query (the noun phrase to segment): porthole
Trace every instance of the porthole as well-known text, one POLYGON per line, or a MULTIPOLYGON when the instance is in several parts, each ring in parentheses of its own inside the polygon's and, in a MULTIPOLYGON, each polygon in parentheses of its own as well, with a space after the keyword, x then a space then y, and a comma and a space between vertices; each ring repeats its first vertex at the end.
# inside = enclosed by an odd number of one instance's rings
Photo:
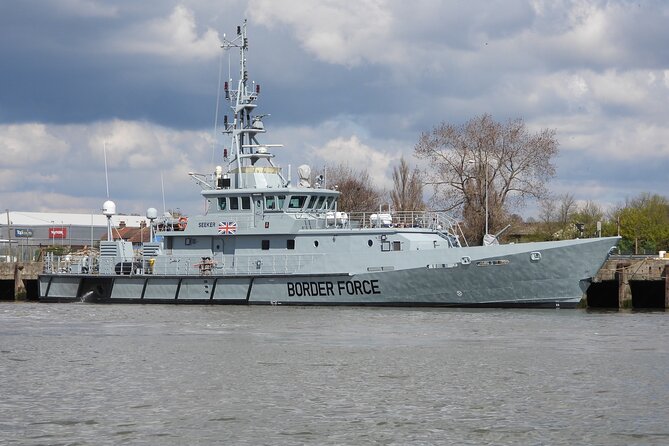
POLYGON ((319 245, 319 244, 318 240, 315 240, 314 243, 314 247, 318 247, 319 245))
POLYGON ((369 247, 373 246, 373 240, 369 239, 367 243, 369 247))

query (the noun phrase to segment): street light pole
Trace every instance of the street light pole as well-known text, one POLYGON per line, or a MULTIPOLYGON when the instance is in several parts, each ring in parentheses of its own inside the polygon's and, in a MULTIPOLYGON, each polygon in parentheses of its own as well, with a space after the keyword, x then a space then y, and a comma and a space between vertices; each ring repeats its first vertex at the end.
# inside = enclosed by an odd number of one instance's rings
POLYGON ((489 220, 488 197, 488 167, 487 154, 486 152, 485 169, 485 224, 485 235, 489 234, 489 220))

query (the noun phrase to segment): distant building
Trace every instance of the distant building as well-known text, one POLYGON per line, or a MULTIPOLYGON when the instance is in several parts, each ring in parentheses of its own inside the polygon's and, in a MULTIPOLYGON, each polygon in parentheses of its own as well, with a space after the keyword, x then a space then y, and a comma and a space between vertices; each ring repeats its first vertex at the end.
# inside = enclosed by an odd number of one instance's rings
MULTIPOLYGON (((147 223, 141 222, 139 227, 130 227, 121 222, 118 227, 112 230, 112 240, 118 240, 120 239, 132 242, 133 246, 137 248, 141 247, 144 242, 148 242, 150 239, 150 229, 147 223)), ((101 240, 107 240, 106 229, 105 233, 101 236, 101 240)))
MULTIPOLYGON (((75 249, 86 246, 97 246, 102 237, 106 238, 107 228, 107 218, 101 214, 44 213, 36 212, 9 211, 0 213, 0 254, 8 258, 21 257, 25 259, 26 253, 34 251, 34 247, 63 246, 71 247, 75 249)), ((112 228, 138 228, 148 226, 148 220, 145 216, 133 215, 114 215, 111 219, 112 228)))

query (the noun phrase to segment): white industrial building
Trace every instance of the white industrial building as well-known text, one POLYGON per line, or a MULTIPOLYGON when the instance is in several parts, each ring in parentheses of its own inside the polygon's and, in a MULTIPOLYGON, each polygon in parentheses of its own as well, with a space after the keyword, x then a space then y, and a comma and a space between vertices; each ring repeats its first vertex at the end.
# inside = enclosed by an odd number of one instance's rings
MULTIPOLYGON (((7 261, 21 252, 24 257, 26 251, 34 250, 34 246, 41 247, 59 245, 76 247, 91 246, 96 246, 100 240, 107 232, 107 217, 101 214, 46 213, 40 212, 7 211, 0 214, 0 255, 7 261)), ((123 227, 139 227, 150 224, 146 216, 134 215, 113 215, 111 219, 112 226, 116 228, 123 227)))

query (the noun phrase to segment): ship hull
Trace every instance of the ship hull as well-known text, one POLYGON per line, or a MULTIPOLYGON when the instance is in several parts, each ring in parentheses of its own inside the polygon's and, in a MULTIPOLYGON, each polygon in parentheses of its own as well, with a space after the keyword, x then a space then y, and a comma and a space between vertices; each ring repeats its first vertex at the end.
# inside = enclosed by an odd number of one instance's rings
POLYGON ((586 291, 590 281, 605 260, 609 249, 615 244, 615 239, 606 238, 557 244, 533 245, 533 249, 542 245, 542 250, 518 250, 518 244, 511 250, 482 248, 498 255, 464 261, 352 274, 335 272, 302 274, 217 276, 137 275, 132 276, 106 275, 45 274, 40 277, 40 300, 46 302, 81 301, 111 303, 232 304, 388 306, 479 307, 575 307, 586 291))

